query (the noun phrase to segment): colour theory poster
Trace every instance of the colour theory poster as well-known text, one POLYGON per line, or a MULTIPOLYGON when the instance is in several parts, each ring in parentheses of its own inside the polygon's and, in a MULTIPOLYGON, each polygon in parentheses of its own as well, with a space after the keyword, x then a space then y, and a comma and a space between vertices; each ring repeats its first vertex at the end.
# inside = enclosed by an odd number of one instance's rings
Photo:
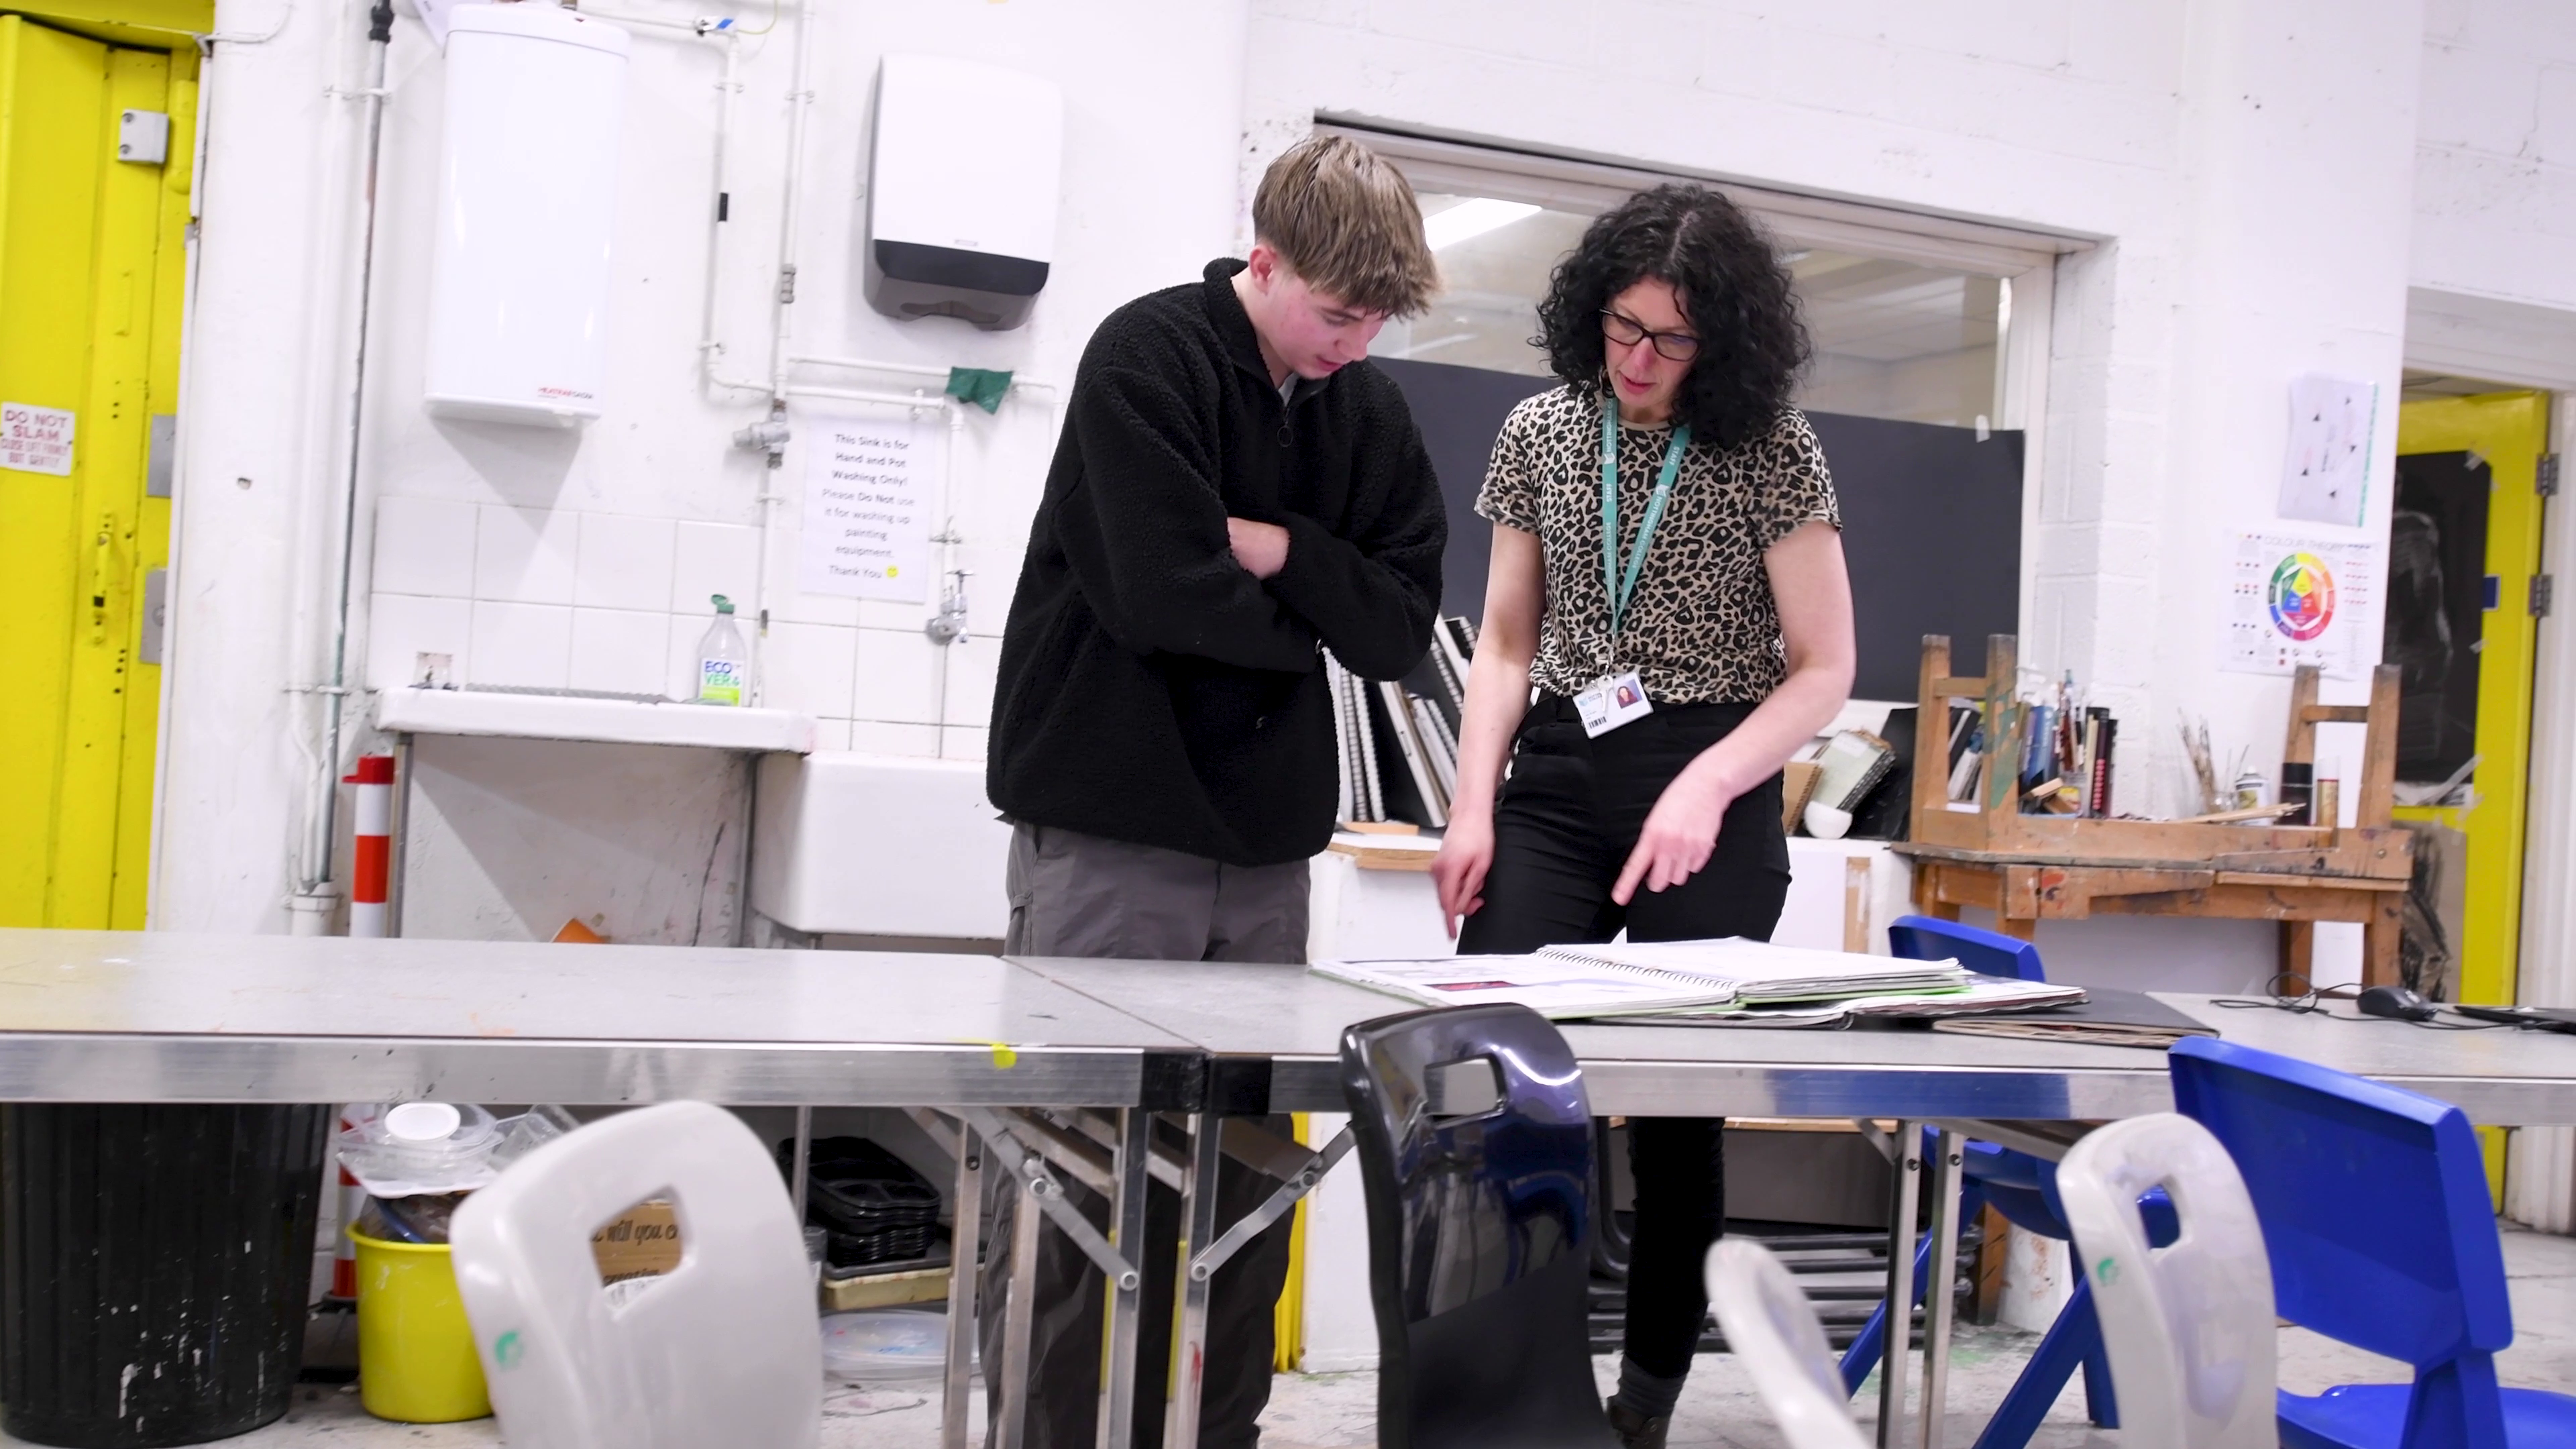
POLYGON ((2379 551, 2370 543, 2268 531, 2240 533, 2237 540, 2224 627, 2222 666, 2242 673, 2289 674, 2304 665, 2315 665, 2330 679, 2362 678, 2370 663, 2360 652, 2367 623, 2378 612, 2379 551))

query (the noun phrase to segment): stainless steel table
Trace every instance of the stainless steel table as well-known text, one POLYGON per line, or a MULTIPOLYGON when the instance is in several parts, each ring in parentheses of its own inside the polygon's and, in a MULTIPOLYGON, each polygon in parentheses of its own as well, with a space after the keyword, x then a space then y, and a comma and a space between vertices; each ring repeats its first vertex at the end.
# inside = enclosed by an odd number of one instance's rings
POLYGON ((994 958, 941 955, 13 930, 0 931, 0 1100, 333 1103, 418 1098, 601 1105, 694 1099, 733 1104, 888 1106, 954 1104, 1194 1107, 1202 1090, 1199 1050, 1179 1036, 994 958))
MULTIPOLYGON (((1985 1039, 1910 1030, 1794 1030, 1569 1023, 1562 1029, 1581 1061, 1590 1104, 1603 1115, 1968 1117, 2108 1119, 2170 1109, 2171 1098, 2161 1054, 2131 1049, 1985 1039)), ((1405 1001, 1287 966, 1210 963, 1193 965, 1051 958, 1012 958, 1032 972, 1167 1029, 1211 1053, 1211 1090, 1237 1085, 1233 1111, 1343 1111, 1337 1055, 1344 1026, 1409 1009, 1405 1001)))
MULTIPOLYGON (((1592 1108, 1605 1115, 1780 1116, 1899 1119, 1899 1130, 1880 1139, 1898 1170, 1891 1208, 1888 1356, 1882 1371, 1880 1444, 1905 1442, 1909 1316, 1892 1308, 1910 1297, 1918 1199, 1930 1172, 1936 1260, 1951 1261, 1959 1234, 1960 1143, 1970 1131, 2045 1148, 2043 1137, 1995 1121, 2093 1122, 2171 1110, 2172 1096, 2162 1052, 1891 1029, 1780 1030, 1575 1023, 1562 1028, 1581 1062, 1592 1108), (1927 1161, 1919 1127, 1940 1127, 1927 1161)), ((1210 1052, 1209 1087, 1234 1111, 1345 1109, 1338 1082, 1338 1041, 1346 1024, 1408 1009, 1405 1001, 1285 966, 1016 958, 1035 973, 1170 1030, 1210 1052)), ((2576 1122, 2576 1038, 2539 1033, 2435 1031, 2356 1014, 2348 1004, 2319 1014, 2219 1007, 2207 996, 2165 995, 2159 998, 2243 1044, 2301 1057, 2453 1101, 2481 1123, 2576 1122)), ((1943 1403, 1947 1369, 1948 1297, 1938 1294, 1928 1306, 1923 1402, 1943 1403)), ((1941 1415, 1922 1414, 1919 1443, 1938 1449, 1941 1415)))
MULTIPOLYGON (((1205 1092, 1204 1054, 1180 1037, 997 959, 966 956, 13 930, 0 932, 0 1101, 320 1103, 417 1099, 610 1105, 693 1099, 738 1105, 1012 1107, 1113 1108, 1119 1121, 1111 1189, 1114 1238, 1105 1238, 1069 1208, 1046 1166, 1008 1141, 996 1143, 1033 1207, 1023 1221, 1052 1220, 1108 1271, 1114 1286, 1110 1337, 1131 1362, 1138 1338, 1145 1132, 1156 1109, 1194 1111, 1205 1092)), ((975 1287, 973 1248, 982 1171, 976 1134, 962 1134, 957 1208, 945 1444, 962 1449, 975 1287)), ((1101 1421, 1123 1436, 1132 1421, 1133 1376, 1112 1374, 1104 1381, 1101 1421)), ((1007 1383, 1026 1365, 1026 1290, 998 1376, 1007 1383)))
POLYGON ((2491 1030, 2443 1030, 2360 1014, 2350 1002, 2338 1002, 2314 1013, 2293 1013, 2267 1007, 2233 1008, 2214 1005, 2219 997, 2158 993, 2156 998, 2219 1030, 2227 1041, 2306 1060, 2422 1093, 2458 1106, 2481 1125, 2516 1126, 2576 1123, 2576 1035, 2503 1027, 2491 1030))
MULTIPOLYGON (((1197 1130, 1183 1172, 1155 1162, 1148 1121, 1154 1111, 1185 1113, 1203 1130, 1221 1113, 1342 1109, 1336 1053, 1345 1025, 1405 1009, 1403 1002, 1285 966, 388 940, 0 931, 0 1100, 327 1103, 422 1098, 608 1105, 694 1098, 732 1104, 938 1106, 960 1115, 959 1238, 971 1238, 981 1159, 975 1125, 1000 1126, 989 1108, 1093 1108, 1117 1113, 1105 1151, 1114 1236, 1074 1226, 1042 1158, 1013 1140, 995 1145, 1027 1193, 1122 1282, 1111 1353, 1135 1353, 1133 1294, 1116 1268, 1142 1233, 1143 1183, 1158 1165, 1193 1195, 1193 1252, 1208 1252, 1219 1132, 1197 1130)), ((1887 1144, 1901 1166, 1890 1296, 1909 1250, 1921 1170, 1935 1172, 1936 1233, 1956 1231, 1954 1164, 1922 1160, 1914 1123, 2115 1119, 2171 1106, 2158 1052, 1907 1032, 1576 1025, 1568 1027, 1595 1109, 1608 1114, 1893 1117, 1908 1125, 1887 1144)), ((2576 1123, 2576 1038, 2514 1032, 2431 1032, 2393 1022, 2212 1007, 2207 998, 2163 998, 2236 1040, 2424 1091, 2493 1124, 2576 1123)), ((971 1253, 958 1254, 949 1444, 963 1445, 963 1368, 975 1288, 971 1253)), ((1104 1384, 1103 1424, 1129 1425, 1125 1373, 1104 1384)), ((1887 1379, 1902 1404, 1902 1329, 1887 1379)), ((1320 1156, 1294 1177, 1290 1197, 1330 1164, 1320 1156)), ((1938 1318, 1927 1382, 1940 1384, 1938 1318)), ((1194 1418, 1169 1443, 1188 1449, 1194 1418)))

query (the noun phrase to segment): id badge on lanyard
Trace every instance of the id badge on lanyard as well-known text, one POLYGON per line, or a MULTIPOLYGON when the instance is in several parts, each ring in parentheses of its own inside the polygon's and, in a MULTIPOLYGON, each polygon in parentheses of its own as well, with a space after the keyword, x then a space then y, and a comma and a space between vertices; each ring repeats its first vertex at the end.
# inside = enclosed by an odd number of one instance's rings
MULTIPOLYGON (((1609 640, 1613 661, 1625 609, 1633 598, 1651 542, 1666 507, 1691 434, 1687 424, 1677 426, 1668 445, 1653 494, 1640 521, 1637 538, 1623 572, 1618 560, 1618 423, 1615 399, 1604 397, 1601 471, 1603 580, 1610 610, 1609 640)), ((1652 706, 1636 670, 1610 674, 1573 698, 1587 737, 1596 738, 1650 713, 1652 706)))

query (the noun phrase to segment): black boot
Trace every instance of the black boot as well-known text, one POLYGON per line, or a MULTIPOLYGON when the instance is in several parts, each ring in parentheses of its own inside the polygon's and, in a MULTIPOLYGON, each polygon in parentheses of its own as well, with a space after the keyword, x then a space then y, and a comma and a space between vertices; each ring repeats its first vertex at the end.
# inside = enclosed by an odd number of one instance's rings
POLYGON ((1669 1416, 1646 1418, 1613 1399, 1605 1402, 1609 1425, 1625 1449, 1664 1449, 1670 1422, 1669 1416))

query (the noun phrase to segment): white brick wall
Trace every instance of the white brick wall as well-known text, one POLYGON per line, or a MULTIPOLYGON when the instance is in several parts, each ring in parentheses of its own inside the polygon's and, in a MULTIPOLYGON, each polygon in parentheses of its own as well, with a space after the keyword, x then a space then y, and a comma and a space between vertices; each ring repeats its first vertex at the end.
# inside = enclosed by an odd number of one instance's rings
POLYGON ((2428 8, 2423 51, 2422 102, 2416 149, 2413 281, 2420 286, 2576 310, 2576 131, 2576 7, 2552 0, 2435 0, 2428 8))
POLYGON ((1940 4, 1611 1, 1572 12, 1541 0, 1459 5, 1418 0, 1255 0, 1247 77, 1246 181, 1318 113, 2099 237, 2102 245, 2059 265, 2037 534, 2026 542, 2034 599, 2023 658, 2044 669, 2072 668, 2122 709, 2140 753, 2130 799, 2163 804, 2175 770, 2169 721, 2185 703, 2237 742, 2277 751, 2285 684, 2215 671, 2224 530, 2270 517, 2291 373, 2330 366, 2395 383, 2404 304, 2407 168, 2422 13, 2416 4, 2269 0, 2204 10, 2189 46, 2179 5, 2028 0, 1940 4))

